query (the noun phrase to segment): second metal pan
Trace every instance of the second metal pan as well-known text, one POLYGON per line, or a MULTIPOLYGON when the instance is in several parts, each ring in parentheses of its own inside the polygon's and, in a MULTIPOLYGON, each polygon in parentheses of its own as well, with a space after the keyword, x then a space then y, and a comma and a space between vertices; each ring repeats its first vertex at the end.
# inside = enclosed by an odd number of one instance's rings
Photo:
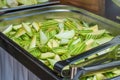
POLYGON ((47 1, 39 4, 29 5, 19 6, 8 8, 0 8, 0 15, 7 13, 9 13, 22 10, 30 9, 40 7, 49 6, 47 5, 52 5, 59 4, 61 2, 58 0, 49 0, 47 1))

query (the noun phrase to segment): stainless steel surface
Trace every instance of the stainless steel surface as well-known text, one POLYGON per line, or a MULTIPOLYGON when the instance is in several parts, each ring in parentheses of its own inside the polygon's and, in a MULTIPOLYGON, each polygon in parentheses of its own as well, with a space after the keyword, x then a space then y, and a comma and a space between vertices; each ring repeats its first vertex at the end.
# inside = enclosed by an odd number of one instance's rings
POLYGON ((39 21, 44 21, 45 19, 56 18, 63 19, 61 18, 71 17, 76 18, 80 20, 83 20, 89 23, 95 23, 99 25, 99 28, 108 30, 109 31, 110 31, 113 36, 116 36, 120 34, 120 24, 116 23, 112 21, 99 16, 94 14, 82 9, 73 7, 72 6, 58 5, 54 5, 52 6, 40 7, 38 8, 26 10, 18 11, 10 13, 2 14, 4 15, 0 16, 0 29, 1 33, 4 29, 6 29, 8 25, 13 24, 18 24, 22 22, 26 22, 39 21))

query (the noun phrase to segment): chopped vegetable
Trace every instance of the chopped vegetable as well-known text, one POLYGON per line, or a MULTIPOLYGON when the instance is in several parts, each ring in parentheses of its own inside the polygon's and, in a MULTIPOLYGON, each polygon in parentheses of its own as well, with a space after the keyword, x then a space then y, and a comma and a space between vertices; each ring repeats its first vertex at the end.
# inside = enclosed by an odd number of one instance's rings
POLYGON ((28 5, 37 4, 37 0, 17 0, 17 2, 24 5, 28 5))
POLYGON ((31 48, 35 48, 36 46, 36 35, 34 35, 30 44, 30 48, 29 46, 30 50, 31 48))
POLYGON ((56 47, 58 48, 53 48, 53 52, 59 55, 64 55, 62 54, 68 53, 68 49, 67 49, 63 47, 56 47))
POLYGON ((0 8, 6 8, 7 5, 7 1, 5 0, 0 0, 0 8))
POLYGON ((5 34, 6 34, 10 32, 12 30, 13 26, 14 25, 10 25, 10 26, 2 32, 5 34))
POLYGON ((33 48, 28 51, 35 57, 39 59, 40 55, 41 55, 41 53, 39 49, 39 48, 36 47, 36 48, 33 49, 33 48))
POLYGON ((56 38, 61 39, 68 39, 73 38, 74 34, 75 36, 75 31, 73 30, 68 31, 60 32, 59 34, 55 35, 56 38))
POLYGON ((41 3, 49 1, 50 0, 37 0, 38 3, 41 3))
POLYGON ((29 36, 32 36, 32 31, 30 27, 27 23, 22 23, 24 29, 25 29, 29 36))
POLYGON ((22 27, 21 23, 20 25, 17 25, 13 26, 13 29, 16 30, 22 27))
POLYGON ((56 54, 54 58, 54 60, 59 61, 61 60, 60 56, 56 54))
POLYGON ((48 39, 44 32, 41 30, 40 31, 40 42, 43 46, 46 42, 47 44, 48 39))
POLYGON ((99 25, 95 25, 89 28, 92 30, 94 31, 92 32, 96 32, 99 31, 98 26, 99 25))
POLYGON ((42 53, 40 58, 43 59, 53 58, 55 55, 54 53, 50 52, 45 52, 47 53, 42 53))
POLYGON ((77 55, 81 53, 85 50, 86 46, 85 42, 80 43, 82 42, 79 42, 79 43, 73 46, 73 49, 69 49, 70 55, 77 55))
POLYGON ((54 65, 57 61, 53 59, 48 59, 49 62, 53 67, 54 65))
POLYGON ((52 48, 59 47, 59 43, 58 40, 51 39, 47 42, 49 43, 47 44, 49 48, 52 48))
POLYGON ((16 32, 15 37, 18 38, 24 34, 26 33, 25 29, 21 28, 16 32))
POLYGON ((18 2, 15 0, 6 0, 8 6, 10 7, 14 7, 18 6, 18 2))
POLYGON ((61 39, 60 44, 63 45, 68 43, 69 41, 69 39, 61 39))
POLYGON ((90 39, 86 41, 86 46, 87 44, 86 49, 87 50, 91 49, 93 44, 94 44, 94 40, 92 39, 90 39))
MULTIPOLYGON (((63 19, 51 19, 42 21, 38 22, 40 21, 34 22, 36 21, 29 23, 31 22, 26 23, 22 22, 23 23, 15 25, 13 24, 11 25, 6 29, 2 32, 5 34, 14 41, 26 50, 35 57, 41 61, 52 69, 53 69, 54 64, 58 61, 64 60, 82 53, 83 52, 104 43, 105 42, 110 41, 113 37, 109 32, 103 29, 99 29, 99 25, 95 24, 96 25, 90 26, 88 22, 83 21, 79 21, 78 19, 69 18, 65 18, 63 19)), ((112 77, 113 74, 119 74, 119 72, 115 71, 112 72, 114 73, 107 73, 97 74, 83 78, 86 80, 101 80, 103 76, 103 78, 107 78, 112 77)), ((101 54, 100 52, 88 57, 87 60, 93 58, 101 54)), ((79 63, 85 61, 86 59, 82 60, 75 63, 79 63)), ((112 50, 110 49, 106 50, 108 51, 112 50)), ((101 53, 106 53, 106 51, 105 51, 101 53)))
POLYGON ((39 31, 39 24, 35 22, 32 23, 32 24, 36 31, 39 31))
POLYGON ((48 0, 0 0, 0 8, 4 8, 15 7, 25 5, 30 5, 42 3, 50 1, 48 0))

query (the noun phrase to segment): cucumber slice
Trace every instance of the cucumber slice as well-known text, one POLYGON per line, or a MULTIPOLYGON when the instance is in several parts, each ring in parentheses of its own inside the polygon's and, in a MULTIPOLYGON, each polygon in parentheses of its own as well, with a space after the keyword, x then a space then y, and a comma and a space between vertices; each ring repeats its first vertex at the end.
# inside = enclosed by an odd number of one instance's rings
POLYGON ((99 30, 99 31, 91 33, 86 34, 86 39, 97 39, 101 37, 105 32, 105 30, 99 30))
POLYGON ((12 30, 13 26, 14 25, 11 25, 2 32, 5 34, 6 34, 10 32, 12 30))
POLYGON ((51 52, 45 52, 47 53, 42 53, 40 58, 42 59, 46 59, 55 57, 55 54, 51 52))

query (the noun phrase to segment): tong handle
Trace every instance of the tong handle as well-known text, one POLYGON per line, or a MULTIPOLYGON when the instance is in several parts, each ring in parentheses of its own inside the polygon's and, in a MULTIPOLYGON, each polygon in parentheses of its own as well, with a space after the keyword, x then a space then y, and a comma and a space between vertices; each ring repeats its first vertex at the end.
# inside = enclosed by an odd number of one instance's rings
POLYGON ((62 75, 60 76, 63 76, 62 73, 64 67, 70 64, 72 64, 77 61, 80 60, 81 60, 88 57, 89 56, 93 54, 97 54, 96 53, 106 49, 113 46, 120 44, 120 36, 118 36, 112 39, 112 40, 101 45, 91 49, 87 51, 73 57, 69 58, 65 60, 56 62, 56 64, 54 66, 55 73, 56 72, 60 74, 62 75))
POLYGON ((87 72, 95 71, 105 69, 109 68, 113 68, 117 66, 120 66, 120 61, 114 61, 109 63, 97 65, 88 67, 84 67, 84 70, 87 72))
POLYGON ((77 70, 78 70, 76 74, 77 75, 73 74, 75 75, 73 79, 73 80, 77 80, 80 76, 87 74, 86 73, 98 71, 107 69, 114 68, 120 66, 120 61, 114 61, 109 63, 98 65, 87 67, 78 68, 77 70))

